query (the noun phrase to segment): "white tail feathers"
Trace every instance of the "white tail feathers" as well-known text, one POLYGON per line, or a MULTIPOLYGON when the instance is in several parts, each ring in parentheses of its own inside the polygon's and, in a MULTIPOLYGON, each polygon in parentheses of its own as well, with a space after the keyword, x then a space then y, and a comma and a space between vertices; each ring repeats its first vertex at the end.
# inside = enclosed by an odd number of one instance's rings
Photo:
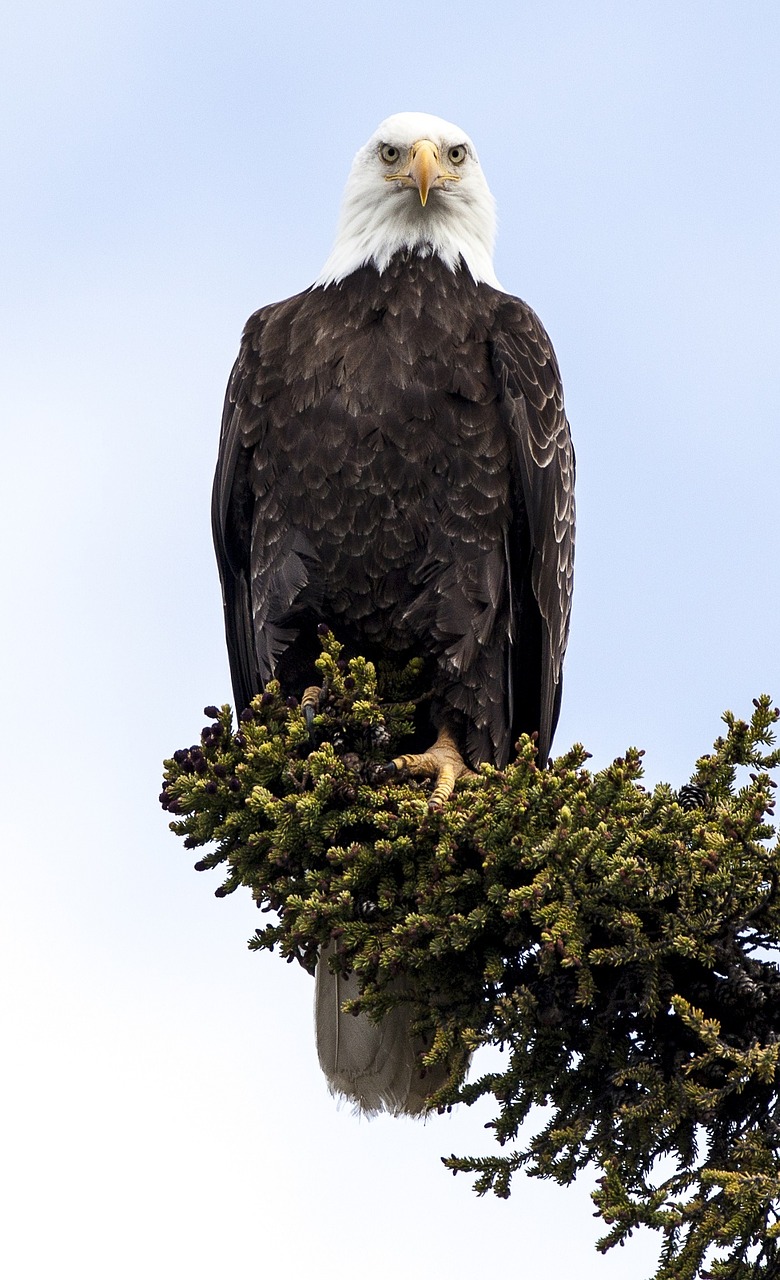
POLYGON ((424 1110, 427 1098, 446 1082, 446 1069, 438 1064, 421 1077, 418 1056, 424 1045, 419 1037, 413 1038, 409 1030, 410 1014, 407 1004, 396 1006, 378 1025, 362 1015, 345 1014, 340 1010, 344 1002, 359 996, 359 984, 356 975, 345 978, 330 971, 328 961, 335 946, 331 943, 320 955, 316 970, 315 1017, 317 1046, 320 1064, 332 1092, 352 1101, 360 1113, 370 1115, 385 1111, 395 1115, 420 1115, 424 1110))

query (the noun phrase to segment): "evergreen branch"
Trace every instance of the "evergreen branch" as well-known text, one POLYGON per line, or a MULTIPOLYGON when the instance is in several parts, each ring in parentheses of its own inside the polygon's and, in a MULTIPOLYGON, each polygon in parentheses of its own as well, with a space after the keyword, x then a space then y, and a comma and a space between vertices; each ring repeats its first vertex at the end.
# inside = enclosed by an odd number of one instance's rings
POLYGON ((641 785, 643 753, 634 749, 596 773, 578 745, 541 770, 530 738, 520 739, 517 759, 502 772, 484 765, 478 777, 464 779, 440 814, 427 811, 427 782, 381 780, 378 769, 411 732, 423 664, 378 672, 361 657, 345 663, 331 634, 322 637, 323 702, 311 737, 297 703, 271 684, 233 728, 230 707, 212 708, 198 743, 167 760, 161 801, 188 848, 211 846, 196 868, 226 867, 219 897, 245 885, 271 920, 250 939, 251 949, 275 950, 313 972, 320 948, 335 940, 335 966, 359 975, 361 995, 349 1007, 377 1020, 402 999, 411 1005, 415 1029, 426 1038, 425 1064, 446 1063, 450 1081, 431 1101, 439 1109, 487 1096, 497 1105, 492 1130, 502 1152, 486 1157, 449 1156, 445 1166, 475 1175, 475 1190, 508 1197, 517 1170, 567 1184, 587 1165, 602 1172, 594 1203, 608 1230, 598 1247, 606 1251, 644 1225, 661 1232, 665 1242, 655 1280, 770 1280, 780 1274, 780 1073, 780 849, 773 826, 776 710, 767 696, 756 699, 749 722, 724 714, 725 730, 680 794, 664 783, 649 792, 641 785), (506 1049, 506 1067, 466 1083, 470 1054, 488 1043, 506 1049), (547 1125, 523 1144, 522 1128, 533 1105, 549 1108, 547 1125))

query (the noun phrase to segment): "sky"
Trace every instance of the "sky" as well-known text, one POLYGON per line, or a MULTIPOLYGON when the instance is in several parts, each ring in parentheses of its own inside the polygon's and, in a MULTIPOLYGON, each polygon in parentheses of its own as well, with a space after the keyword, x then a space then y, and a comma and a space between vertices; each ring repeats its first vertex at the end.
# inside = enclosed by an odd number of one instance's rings
POLYGON ((0 1195, 7 1223, 0 1238, 0 1269, 19 1280, 77 1271, 83 1280, 304 1274, 384 1277, 574 1275, 580 1280, 636 1280, 652 1273, 658 1245, 650 1236, 600 1257, 588 1179, 570 1189, 519 1178, 510 1201, 480 1200, 438 1157, 492 1150, 478 1107, 426 1122, 357 1119, 331 1099, 316 1065, 309 976, 245 945, 257 919, 248 895, 215 900, 216 880, 197 875, 157 804, 162 759, 198 735, 204 704, 231 700, 208 499, 225 385, 245 318, 257 307, 308 287, 328 254, 351 156, 388 113, 421 109, 458 122, 474 139, 499 208, 498 278, 539 312, 558 352, 578 459, 578 544, 572 629, 556 748, 583 741, 601 767, 632 744, 646 748, 647 779, 682 784, 717 734, 723 709, 746 715, 759 692, 780 696, 778 539, 780 288, 778 135, 780 11, 773 2, 399 2, 390 4, 171 0, 5 0, 0 58, 0 372, 2 575, 3 832, 0 1023, 0 1195))

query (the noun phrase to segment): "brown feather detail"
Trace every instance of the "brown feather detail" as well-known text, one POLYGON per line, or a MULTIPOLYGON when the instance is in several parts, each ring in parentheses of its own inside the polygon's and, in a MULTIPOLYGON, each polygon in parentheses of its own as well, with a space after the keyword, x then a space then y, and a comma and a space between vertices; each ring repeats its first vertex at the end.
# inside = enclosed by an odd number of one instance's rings
POLYGON ((361 268, 336 286, 319 287, 257 312, 248 323, 227 393, 213 503, 213 517, 236 702, 241 707, 276 672, 285 683, 311 684, 309 632, 322 620, 360 649, 426 655, 434 672, 434 725, 448 723, 459 737, 468 762, 506 764, 519 732, 539 730, 541 757, 548 753, 558 710, 571 595, 574 463, 555 355, 540 322, 525 304, 444 265, 438 258, 403 253, 381 275, 372 267, 361 268))

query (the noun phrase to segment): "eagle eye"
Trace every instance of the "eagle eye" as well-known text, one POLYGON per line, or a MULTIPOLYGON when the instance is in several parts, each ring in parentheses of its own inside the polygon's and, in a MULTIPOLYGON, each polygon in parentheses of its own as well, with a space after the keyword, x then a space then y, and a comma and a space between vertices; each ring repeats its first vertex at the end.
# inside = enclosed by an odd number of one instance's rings
POLYGON ((455 165, 459 165, 463 163, 467 154, 467 148, 463 145, 458 144, 450 148, 448 152, 448 158, 451 163, 455 165))
POLYGON ((387 164, 394 164, 399 160, 400 156, 399 148, 391 144, 383 144, 380 149, 380 155, 382 160, 387 164))

